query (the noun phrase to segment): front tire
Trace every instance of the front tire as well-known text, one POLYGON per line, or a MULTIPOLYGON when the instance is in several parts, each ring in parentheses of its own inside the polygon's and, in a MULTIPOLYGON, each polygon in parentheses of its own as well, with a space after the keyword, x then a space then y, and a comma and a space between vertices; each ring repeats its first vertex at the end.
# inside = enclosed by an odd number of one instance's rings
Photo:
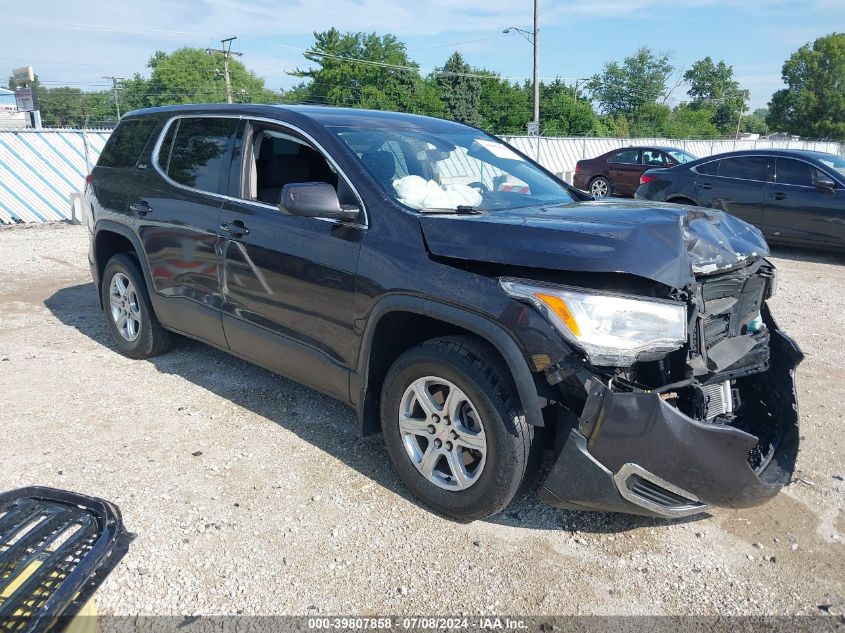
POLYGON ((523 480, 533 472, 540 453, 533 427, 527 424, 508 369, 495 352, 484 344, 467 337, 446 337, 428 341, 408 351, 398 358, 389 371, 382 387, 381 408, 382 430, 387 451, 398 474, 416 497, 438 512, 464 522, 486 518, 502 511, 520 491, 523 480))
POLYGON ((106 265, 101 283, 101 297, 108 328, 114 343, 120 352, 126 356, 135 359, 146 359, 163 353, 171 347, 171 334, 161 326, 152 308, 144 277, 136 260, 128 254, 121 253, 112 257, 106 265))

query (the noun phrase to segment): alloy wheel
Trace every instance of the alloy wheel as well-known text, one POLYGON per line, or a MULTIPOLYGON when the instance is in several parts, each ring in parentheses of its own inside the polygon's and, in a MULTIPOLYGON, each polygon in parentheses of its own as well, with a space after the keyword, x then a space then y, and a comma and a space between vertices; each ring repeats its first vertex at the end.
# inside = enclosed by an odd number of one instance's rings
POLYGON ((452 382, 436 376, 427 376, 416 380, 405 390, 400 403, 398 422, 402 441, 408 456, 417 469, 428 481, 441 488, 454 491, 466 489, 478 481, 486 461, 487 443, 483 424, 476 408, 465 393, 452 382))
POLYGON ((139 336, 141 324, 141 319, 138 295, 135 287, 131 280, 123 272, 118 272, 112 278, 109 291, 111 317, 118 331, 125 341, 134 342, 139 336))
POLYGON ((602 198, 607 197, 609 191, 608 182, 602 179, 597 179, 591 184, 590 189, 590 194, 597 198, 602 198))

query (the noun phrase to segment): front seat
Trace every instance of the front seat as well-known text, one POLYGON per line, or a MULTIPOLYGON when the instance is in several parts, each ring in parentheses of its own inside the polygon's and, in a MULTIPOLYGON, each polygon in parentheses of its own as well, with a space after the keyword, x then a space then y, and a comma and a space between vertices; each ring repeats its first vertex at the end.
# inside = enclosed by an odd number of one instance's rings
POLYGON ((391 193, 394 191, 392 183, 396 176, 396 161, 394 156, 390 151, 379 150, 378 151, 366 152, 361 155, 362 160, 376 180, 386 188, 391 193))

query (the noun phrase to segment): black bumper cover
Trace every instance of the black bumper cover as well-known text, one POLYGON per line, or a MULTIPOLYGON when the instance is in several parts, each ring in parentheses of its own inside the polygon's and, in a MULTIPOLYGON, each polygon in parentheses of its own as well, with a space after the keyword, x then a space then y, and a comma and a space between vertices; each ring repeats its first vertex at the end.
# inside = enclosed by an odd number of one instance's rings
POLYGON ((633 464, 697 498, 702 506, 748 507, 759 504, 772 497, 791 480, 799 444, 799 420, 794 371, 804 357, 796 344, 771 321, 770 368, 752 379, 760 382, 759 393, 765 394, 765 405, 781 427, 780 441, 772 459, 760 472, 755 472, 747 460, 748 453, 758 442, 758 437, 731 426, 699 422, 687 416, 653 393, 615 393, 596 380, 591 383, 588 398, 577 429, 573 427, 539 493, 541 500, 552 505, 569 509, 611 511, 654 516, 672 516, 671 512, 655 511, 622 495, 613 475, 628 464, 633 464))

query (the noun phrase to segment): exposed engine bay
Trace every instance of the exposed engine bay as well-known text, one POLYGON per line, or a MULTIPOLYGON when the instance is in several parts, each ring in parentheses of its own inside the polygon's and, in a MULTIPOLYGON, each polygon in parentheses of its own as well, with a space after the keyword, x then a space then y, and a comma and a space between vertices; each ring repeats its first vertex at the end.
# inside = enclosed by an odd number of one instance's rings
POLYGON ((713 424, 731 425, 759 437, 760 441, 748 455, 749 463, 755 470, 763 469, 773 455, 777 442, 778 430, 760 422, 760 418, 771 419, 759 409, 760 394, 755 381, 747 378, 768 370, 770 359, 770 332, 762 315, 766 300, 772 296, 775 283, 774 267, 762 258, 748 266, 717 274, 699 276, 694 286, 679 293, 677 297, 689 303, 689 345, 657 361, 636 363, 629 371, 621 371, 610 380, 616 389, 659 393, 660 397, 693 419, 713 424))
POLYGON ((625 498, 655 514, 690 513, 708 503, 732 506, 748 505, 773 494, 790 480, 798 445, 794 369, 803 357, 795 344, 778 329, 765 302, 776 292, 775 268, 763 257, 744 266, 696 277, 695 283, 681 290, 670 290, 670 298, 688 304, 688 343, 658 358, 642 358, 627 368, 586 368, 573 358, 547 369, 546 378, 564 394, 558 414, 558 448, 565 443, 568 456, 560 455, 545 492, 559 480, 564 491, 551 501, 566 507, 579 507, 579 495, 572 471, 563 462, 591 459, 610 476, 616 473, 615 487, 625 498))

